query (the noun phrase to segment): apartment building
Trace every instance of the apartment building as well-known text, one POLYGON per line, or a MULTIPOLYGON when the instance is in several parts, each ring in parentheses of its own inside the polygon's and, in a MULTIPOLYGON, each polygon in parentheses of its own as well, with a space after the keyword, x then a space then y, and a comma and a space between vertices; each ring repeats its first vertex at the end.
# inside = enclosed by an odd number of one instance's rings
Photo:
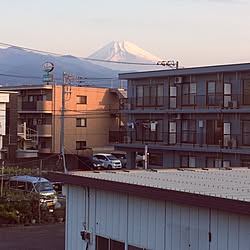
POLYGON ((202 67, 184 68, 169 70, 133 73, 121 73, 118 78, 128 80, 128 97, 120 101, 120 112, 128 116, 127 130, 121 133, 115 145, 116 150, 122 150, 127 152, 127 167, 135 168, 135 160, 137 152, 148 154, 146 163, 148 167, 163 168, 193 168, 198 167, 202 168, 219 167, 250 166, 250 63, 243 64, 223 65, 202 67))
POLYGON ((118 130, 121 122, 120 117, 116 114, 119 107, 119 96, 124 97, 119 90, 113 90, 108 88, 80 86, 74 86, 68 85, 64 86, 64 93, 62 91, 62 85, 48 84, 42 85, 27 85, 8 87, 1 87, 0 89, 6 89, 18 92, 18 140, 18 157, 23 158, 60 153, 61 146, 62 102, 64 94, 64 132, 64 148, 65 154, 80 155, 84 155, 87 149, 96 150, 107 147, 109 142, 109 130, 118 130))

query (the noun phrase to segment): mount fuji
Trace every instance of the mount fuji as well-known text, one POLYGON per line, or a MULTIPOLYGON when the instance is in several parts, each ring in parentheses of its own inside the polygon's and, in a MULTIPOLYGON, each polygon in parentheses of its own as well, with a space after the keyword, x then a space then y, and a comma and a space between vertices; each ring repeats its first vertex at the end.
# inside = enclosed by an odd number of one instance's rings
POLYGON ((158 61, 162 61, 162 59, 146 51, 134 44, 128 41, 113 41, 106 45, 95 52, 88 57, 90 59, 98 59, 106 61, 112 61, 117 63, 98 62, 93 61, 91 62, 114 70, 126 71, 157 70, 163 70, 162 66, 157 66, 156 64, 158 61), (138 65, 135 63, 141 63, 142 65, 138 65), (127 64, 123 62, 130 62, 127 64), (149 64, 151 65, 144 65, 145 64, 149 64), (155 64, 155 66, 153 65, 151 64, 155 64))

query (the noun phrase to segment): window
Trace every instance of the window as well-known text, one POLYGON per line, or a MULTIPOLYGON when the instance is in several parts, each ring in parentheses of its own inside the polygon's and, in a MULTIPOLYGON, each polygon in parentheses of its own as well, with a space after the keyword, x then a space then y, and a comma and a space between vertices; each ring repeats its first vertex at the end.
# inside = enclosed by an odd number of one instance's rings
POLYGON ((163 166, 163 155, 160 153, 150 153, 149 158, 149 164, 152 165, 159 166, 163 166))
POLYGON ((109 239, 99 236, 96 236, 96 250, 109 250, 109 239))
POLYGON ((136 89, 136 103, 137 107, 145 106, 146 107, 152 107, 163 106, 163 85, 146 85, 142 86, 137 86, 136 89))
POLYGON ((182 142, 187 143, 195 143, 196 141, 196 133, 195 120, 182 120, 182 142))
POLYGON ((219 106, 220 102, 221 102, 221 98, 219 94, 217 88, 220 86, 217 86, 216 81, 208 81, 207 84, 207 105, 210 106, 219 106))
POLYGON ((182 86, 182 105, 195 105, 196 103, 196 83, 184 83, 182 86))
POLYGON ((76 150, 82 150, 86 149, 86 141, 76 141, 76 150))
POLYGON ((128 250, 146 250, 146 248, 136 247, 137 246, 128 245, 128 250))
POLYGON ((195 168, 196 166, 196 158, 192 156, 181 156, 181 167, 186 168, 195 168))
POLYGON ((76 118, 76 127, 86 127, 87 125, 87 119, 85 118, 76 118))
POLYGON ((250 120, 243 120, 242 123, 243 128, 242 129, 242 139, 243 145, 250 145, 250 120))
POLYGON ((170 121, 169 124, 169 144, 176 144, 176 122, 174 121, 170 121))
POLYGON ((117 241, 110 239, 110 250, 124 250, 125 248, 125 244, 122 242, 117 241))
POLYGON ((169 108, 176 108, 177 106, 177 90, 176 86, 170 86, 169 93, 169 108))
POLYGON ((206 167, 209 168, 217 168, 226 167, 230 167, 231 163, 229 160, 224 160, 221 158, 207 157, 206 160, 206 167))
POLYGON ((150 141, 155 142, 162 141, 163 139, 163 132, 162 134, 163 128, 163 121, 161 120, 136 120, 136 140, 141 141, 150 141))
POLYGON ((97 235, 96 238, 96 250, 124 250, 125 248, 125 244, 122 242, 110 239, 103 237, 97 235))
POLYGON ((87 104, 87 96, 77 96, 77 104, 87 104))
POLYGON ((241 166, 244 167, 248 167, 249 169, 250 165, 250 159, 242 159, 241 162, 241 166))
POLYGON ((229 105, 230 100, 231 102, 232 96, 232 90, 231 90, 232 88, 231 83, 224 83, 224 93, 223 91, 224 97, 223 99, 224 103, 224 107, 228 107, 229 105))
POLYGON ((248 80, 244 80, 243 83, 243 104, 246 105, 250 105, 250 79, 246 79, 248 80))

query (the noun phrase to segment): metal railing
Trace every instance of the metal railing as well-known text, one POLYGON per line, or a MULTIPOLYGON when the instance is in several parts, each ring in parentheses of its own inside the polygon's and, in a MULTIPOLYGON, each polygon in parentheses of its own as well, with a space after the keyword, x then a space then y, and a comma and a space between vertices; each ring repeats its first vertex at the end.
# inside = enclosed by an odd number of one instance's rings
POLYGON ((124 98, 120 99, 119 110, 153 109, 184 109, 188 108, 195 109, 230 109, 239 108, 243 106, 250 106, 250 96, 248 95, 241 94, 225 95, 221 93, 216 93, 214 94, 200 95, 196 95, 192 94, 179 96, 170 96, 150 97, 144 96, 146 97, 128 98, 124 98))
POLYGON ((245 149, 250 148, 250 134, 231 134, 229 135, 205 133, 192 132, 172 133, 150 132, 146 132, 138 133, 134 130, 135 131, 109 131, 109 142, 113 144, 146 144, 144 143, 152 144, 156 144, 164 146, 186 146, 188 145, 195 148, 200 147, 213 147, 225 149, 238 149, 243 148, 245 149))

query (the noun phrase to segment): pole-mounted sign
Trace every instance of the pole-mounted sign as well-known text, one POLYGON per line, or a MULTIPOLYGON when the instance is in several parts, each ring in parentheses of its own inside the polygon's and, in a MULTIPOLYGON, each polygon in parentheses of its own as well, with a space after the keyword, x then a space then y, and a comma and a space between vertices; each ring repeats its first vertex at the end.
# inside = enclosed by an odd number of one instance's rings
POLYGON ((50 62, 45 62, 43 65, 43 70, 45 73, 43 76, 43 82, 53 82, 54 80, 54 75, 49 73, 52 72, 54 68, 54 64, 50 62))

